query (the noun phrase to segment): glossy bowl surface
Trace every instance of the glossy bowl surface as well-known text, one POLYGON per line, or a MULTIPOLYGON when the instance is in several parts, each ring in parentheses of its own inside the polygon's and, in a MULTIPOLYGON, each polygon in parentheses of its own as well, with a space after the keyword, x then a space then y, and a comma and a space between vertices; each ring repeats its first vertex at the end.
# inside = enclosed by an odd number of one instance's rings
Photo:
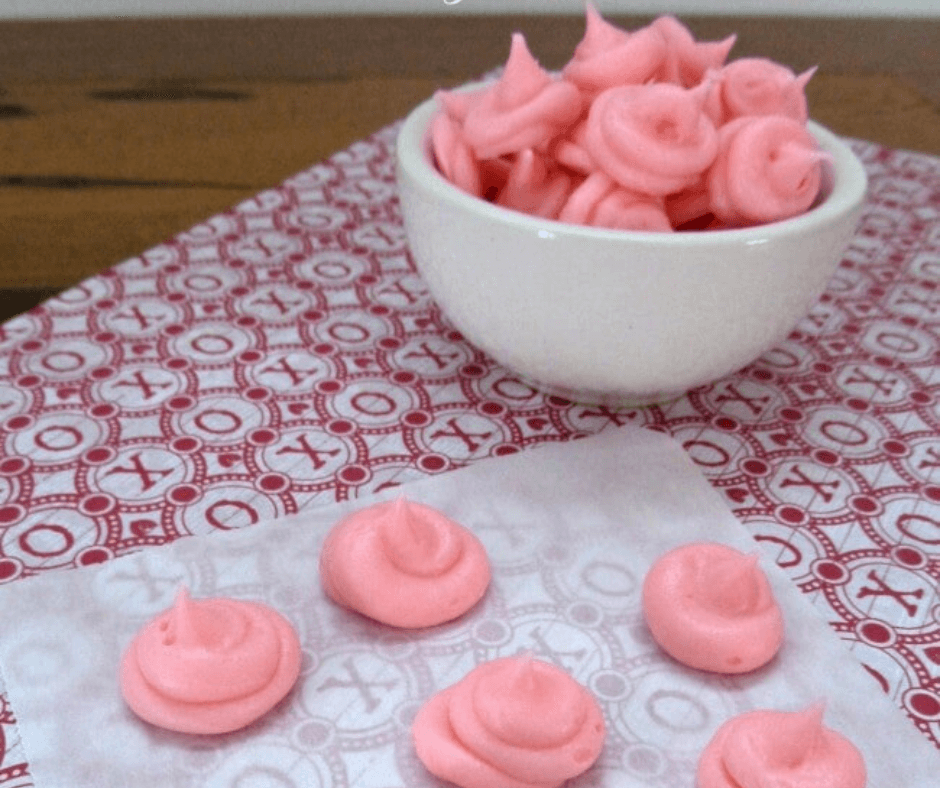
POLYGON ((404 222, 415 264, 445 316, 471 342, 524 379, 543 389, 580 401, 632 404, 667 400, 737 370, 780 342, 818 299, 853 235, 868 185, 864 168, 849 147, 824 127, 810 121, 808 128, 832 160, 825 173, 822 199, 804 215, 768 225, 734 230, 671 233, 631 232, 584 227, 537 218, 475 198, 447 182, 434 167, 427 138, 428 125, 437 107, 433 98, 418 106, 406 119, 397 138, 397 175, 404 222))

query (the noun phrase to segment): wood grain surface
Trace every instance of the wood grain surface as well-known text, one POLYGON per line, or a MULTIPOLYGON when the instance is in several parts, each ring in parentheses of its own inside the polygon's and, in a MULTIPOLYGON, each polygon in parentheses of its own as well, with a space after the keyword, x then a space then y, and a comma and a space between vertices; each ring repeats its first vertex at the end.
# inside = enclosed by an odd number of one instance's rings
MULTIPOLYGON (((131 256, 314 163, 400 117, 438 87, 457 85, 504 62, 511 31, 523 30, 534 53, 547 68, 563 64, 584 31, 581 17, 437 17, 202 19, 0 23, 0 319, 19 313, 67 286, 131 256)), ((733 31, 740 36, 731 57, 762 54, 798 69, 820 65, 808 89, 812 117, 841 134, 940 155, 940 20, 727 18, 684 18, 699 38, 721 38, 733 31)), ((628 29, 649 22, 649 18, 613 18, 628 29)))

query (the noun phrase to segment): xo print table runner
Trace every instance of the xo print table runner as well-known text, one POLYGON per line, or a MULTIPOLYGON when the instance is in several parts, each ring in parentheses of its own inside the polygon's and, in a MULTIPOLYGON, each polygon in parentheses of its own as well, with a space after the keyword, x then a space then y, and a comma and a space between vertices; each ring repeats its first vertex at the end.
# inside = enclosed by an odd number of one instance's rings
MULTIPOLYGON (((739 372, 661 406, 619 410, 567 401, 532 389, 467 343, 436 309, 411 263, 397 202, 392 153, 397 124, 227 211, 0 326, 0 583, 96 562, 183 537, 245 527, 327 502, 350 499, 477 461, 632 423, 675 437, 764 549, 817 606, 872 676, 872 692, 886 692, 931 742, 940 746, 940 299, 940 160, 854 141, 870 177, 870 195, 857 234, 822 298, 786 341, 739 372)), ((0 697, 0 787, 32 785, 16 733, 15 711, 0 697)))

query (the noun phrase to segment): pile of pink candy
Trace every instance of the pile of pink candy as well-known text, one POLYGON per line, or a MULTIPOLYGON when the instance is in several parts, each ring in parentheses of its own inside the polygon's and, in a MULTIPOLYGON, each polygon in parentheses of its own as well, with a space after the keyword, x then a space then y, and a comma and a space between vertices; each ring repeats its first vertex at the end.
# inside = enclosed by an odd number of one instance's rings
POLYGON ((522 33, 513 34, 510 55, 499 80, 474 91, 438 91, 440 110, 431 123, 430 140, 436 165, 443 176, 466 192, 514 210, 564 222, 624 230, 694 230, 742 227, 777 221, 800 214, 811 208, 820 190, 822 163, 828 158, 805 127, 808 115, 804 89, 814 69, 797 76, 786 67, 764 58, 743 58, 724 64, 736 37, 719 42, 697 42, 687 28, 673 17, 664 15, 645 27, 629 33, 609 23, 588 3, 585 35, 559 77, 544 70, 529 51, 522 33))

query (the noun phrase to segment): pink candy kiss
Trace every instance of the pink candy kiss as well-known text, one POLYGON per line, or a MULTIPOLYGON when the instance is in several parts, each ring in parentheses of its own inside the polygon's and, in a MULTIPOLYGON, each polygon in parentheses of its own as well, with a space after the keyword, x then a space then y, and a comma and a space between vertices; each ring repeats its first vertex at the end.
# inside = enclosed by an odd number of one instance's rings
POLYGON ((490 582, 490 566, 484 547, 471 532, 431 507, 400 498, 390 502, 373 505, 349 515, 330 531, 321 551, 320 564, 321 583, 328 596, 336 603, 382 623, 399 628, 420 628, 434 626, 455 619, 469 610, 482 598, 490 582))
POLYGON ((174 606, 148 623, 127 649, 122 660, 120 680, 123 696, 130 707, 138 716, 160 727, 186 733, 208 734, 225 733, 245 727, 266 713, 288 694, 300 673, 301 656, 299 640, 291 624, 272 608, 258 603, 221 598, 192 600, 184 587, 179 593, 174 606))

